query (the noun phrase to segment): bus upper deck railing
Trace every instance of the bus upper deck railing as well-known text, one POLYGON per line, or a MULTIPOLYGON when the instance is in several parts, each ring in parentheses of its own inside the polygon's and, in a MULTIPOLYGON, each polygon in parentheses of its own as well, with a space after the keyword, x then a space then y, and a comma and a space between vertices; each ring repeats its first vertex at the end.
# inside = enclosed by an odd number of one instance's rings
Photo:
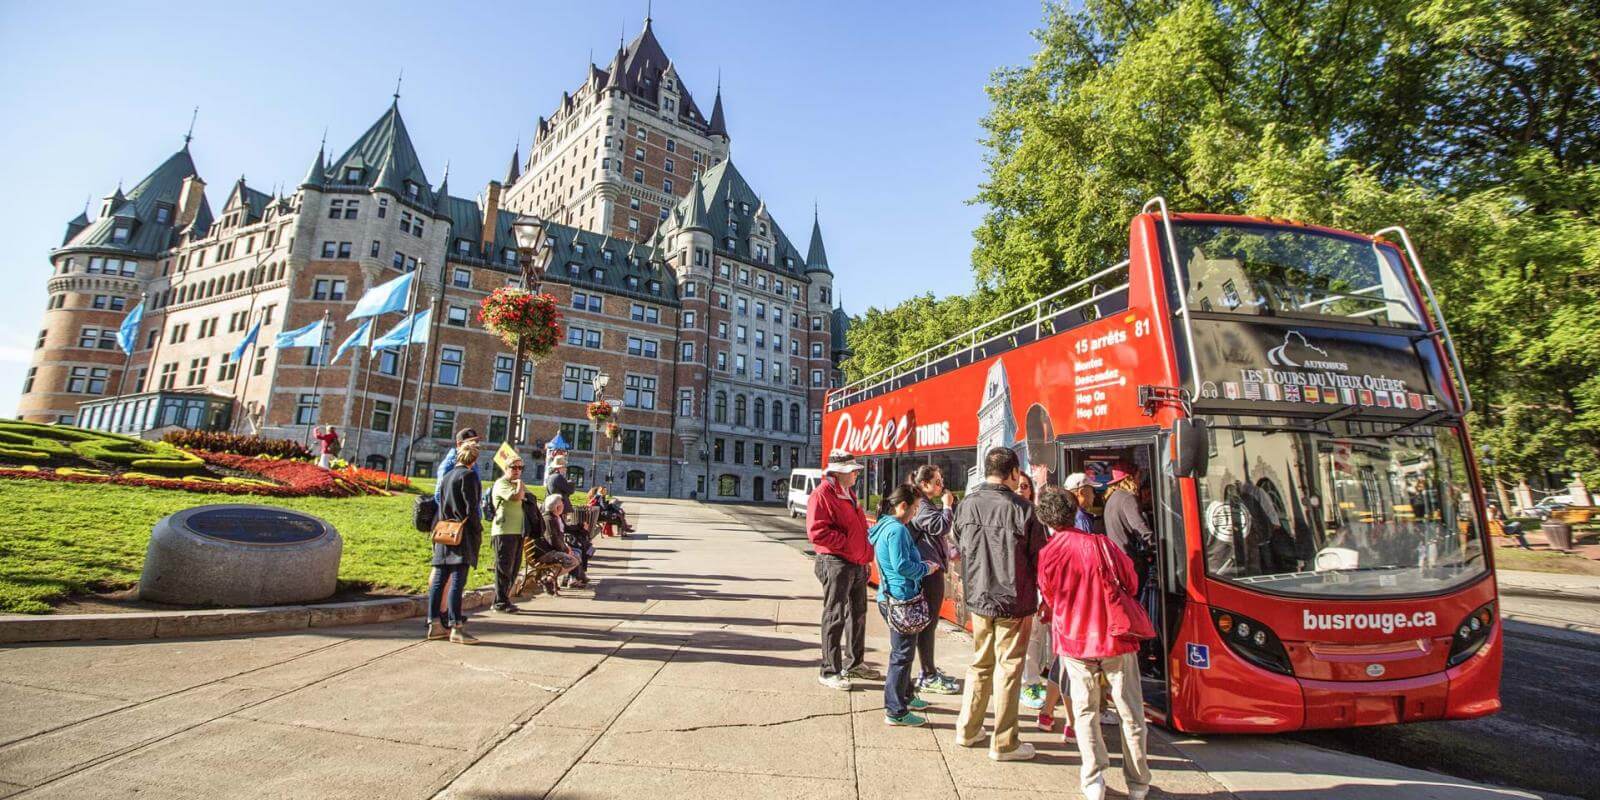
POLYGON ((841 387, 830 394, 827 406, 830 411, 898 388, 906 383, 924 379, 1098 319, 1127 307, 1128 282, 1125 277, 1130 261, 1124 261, 1088 276, 1029 304, 982 323, 940 343, 841 387), (1104 289, 1100 282, 1120 272, 1125 274, 1122 283, 1104 289), (1089 296, 1074 300, 1086 291, 1089 296))

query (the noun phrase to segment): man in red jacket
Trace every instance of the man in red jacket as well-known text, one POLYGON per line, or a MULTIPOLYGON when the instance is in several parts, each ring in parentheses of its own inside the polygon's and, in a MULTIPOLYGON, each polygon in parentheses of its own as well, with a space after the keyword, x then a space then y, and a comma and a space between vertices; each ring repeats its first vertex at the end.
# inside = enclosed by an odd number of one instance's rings
MULTIPOLYGON (((1038 588, 1051 612, 1052 649, 1059 657, 1058 684, 1070 692, 1071 719, 1081 757, 1081 789, 1088 800, 1104 799, 1108 757, 1099 722, 1102 700, 1100 681, 1103 677, 1110 686, 1112 699, 1121 718, 1124 772, 1130 800, 1145 800, 1152 777, 1148 766, 1142 692, 1137 656, 1138 640, 1113 635, 1110 624, 1119 594, 1132 594, 1138 580, 1132 560, 1104 534, 1089 533, 1073 527, 1078 506, 1073 495, 1060 487, 1048 487, 1040 495, 1035 511, 1039 520, 1055 532, 1039 558, 1038 588)), ((1133 605, 1131 612, 1142 616, 1143 612, 1133 605)))
POLYGON ((849 691, 852 679, 879 680, 884 676, 864 664, 868 566, 873 557, 873 550, 868 540, 865 516, 852 490, 863 467, 851 454, 843 450, 833 450, 824 469, 824 481, 812 492, 807 505, 807 534, 815 552, 814 572, 823 586, 823 612, 821 622, 822 662, 819 682, 826 687, 849 691), (841 639, 848 632, 848 648, 841 652, 841 639))

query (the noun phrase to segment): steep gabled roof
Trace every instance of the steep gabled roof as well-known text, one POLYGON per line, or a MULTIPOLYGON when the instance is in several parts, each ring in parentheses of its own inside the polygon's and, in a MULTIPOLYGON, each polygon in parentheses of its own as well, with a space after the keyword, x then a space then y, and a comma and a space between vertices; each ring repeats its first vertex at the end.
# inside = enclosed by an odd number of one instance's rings
POLYGON ((401 197, 407 197, 405 183, 409 181, 418 187, 417 203, 425 208, 435 207, 434 194, 395 101, 385 113, 356 140, 344 154, 330 164, 324 174, 324 181, 330 186, 356 186, 387 190, 401 197), (346 180, 349 169, 360 169, 360 179, 355 181, 346 180))
POLYGON ((806 260, 807 272, 820 272, 832 274, 828 264, 820 228, 819 216, 814 211, 814 222, 806 260))
POLYGON ((521 177, 520 158, 520 143, 514 148, 504 185, 508 187, 514 184, 521 177))
MULTIPOLYGON (((763 213, 763 202, 730 160, 726 160, 701 174, 698 194, 693 192, 678 203, 667 223, 669 227, 684 229, 690 228, 689 219, 699 213, 695 209, 696 201, 703 206, 705 223, 702 227, 713 235, 716 251, 729 253, 746 261, 755 261, 750 251, 749 238, 759 214, 763 213), (730 248, 728 244, 730 221, 736 223, 738 231, 730 248)), ((773 241, 772 268, 799 275, 804 273, 805 261, 774 219, 769 232, 773 241), (790 260, 792 266, 785 266, 785 258, 790 260)))
MULTIPOLYGON (((120 251, 142 256, 153 257, 170 248, 176 241, 176 232, 173 226, 184 179, 198 174, 187 145, 167 159, 126 194, 115 193, 111 211, 81 230, 66 243, 63 247, 91 247, 120 251), (131 228, 129 238, 122 242, 112 242, 113 230, 121 224, 131 228), (166 223, 157 223, 157 208, 163 206, 168 209, 166 223)), ((203 197, 196 221, 203 219, 207 227, 212 220, 209 206, 203 197)))
POLYGON ((265 209, 272 198, 267 194, 256 190, 248 186, 242 175, 236 182, 223 206, 223 211, 230 211, 239 208, 244 208, 244 225, 260 221, 263 217, 265 209))
MULTIPOLYGON (((479 201, 452 196, 448 196, 444 207, 451 226, 450 240, 447 244, 446 255, 448 259, 462 261, 456 240, 465 238, 472 246, 471 253, 472 263, 486 263, 490 267, 504 272, 517 273, 518 267, 504 263, 497 252, 483 252, 483 208, 479 201)), ((512 226, 517 217, 516 213, 500 209, 496 213, 495 229, 492 239, 497 248, 515 247, 515 239, 512 226)))
POLYGON ((549 223, 546 228, 546 237, 554 242, 548 250, 550 261, 544 278, 548 282, 564 283, 579 288, 592 288, 649 302, 675 305, 679 303, 677 278, 674 271, 663 263, 661 254, 650 247, 555 223, 549 223), (648 289, 651 280, 660 283, 660 294, 652 294, 648 289), (611 263, 605 263, 604 253, 607 249, 613 253, 611 263), (638 288, 628 286, 628 277, 637 278, 638 288), (603 270, 603 277, 595 278, 595 269, 603 270), (630 257, 630 253, 637 257, 637 266, 630 257), (581 243, 583 252, 578 252, 581 243))
MULTIPOLYGON (((672 62, 653 33, 652 21, 647 18, 643 29, 632 42, 620 48, 606 69, 591 71, 591 78, 599 88, 618 89, 659 105, 662 78, 672 67, 672 62)), ((680 78, 675 89, 680 98, 678 115, 681 120, 703 129, 709 123, 680 78)))

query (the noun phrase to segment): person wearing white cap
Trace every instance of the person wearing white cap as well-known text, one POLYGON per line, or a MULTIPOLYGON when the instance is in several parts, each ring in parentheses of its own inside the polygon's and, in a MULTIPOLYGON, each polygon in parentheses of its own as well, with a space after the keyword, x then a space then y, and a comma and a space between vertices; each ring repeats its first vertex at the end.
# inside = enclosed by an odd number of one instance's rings
POLYGON ((1095 503, 1095 487, 1084 472, 1070 474, 1064 481, 1064 488, 1073 495, 1077 507, 1074 525, 1077 530, 1104 533, 1103 523, 1088 509, 1095 503))
POLYGON ((863 467, 847 450, 834 449, 824 469, 824 481, 809 497, 807 511, 807 534, 815 552, 814 572, 823 586, 823 610, 821 622, 822 661, 819 682, 830 688, 850 690, 852 678, 879 680, 884 676, 864 663, 868 565, 875 555, 868 539, 865 515, 852 490, 863 467))
POLYGON ((545 487, 548 495, 560 495, 570 506, 570 497, 576 488, 566 474, 567 464, 567 459, 565 455, 558 454, 551 457, 545 482, 545 487))

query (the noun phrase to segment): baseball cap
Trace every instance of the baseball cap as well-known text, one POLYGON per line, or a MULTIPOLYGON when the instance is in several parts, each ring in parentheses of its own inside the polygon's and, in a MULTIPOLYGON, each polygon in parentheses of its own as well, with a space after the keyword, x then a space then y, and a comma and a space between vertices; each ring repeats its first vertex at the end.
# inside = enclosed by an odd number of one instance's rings
POLYGON ((1064 482, 1064 488, 1070 491, 1076 490, 1090 484, 1086 473, 1078 472, 1067 476, 1064 482))
POLYGON ((471 439, 477 439, 481 438, 479 434, 475 429, 468 427, 459 430, 456 434, 455 440, 459 443, 471 439))
POLYGON ((856 461, 854 456, 844 449, 836 449, 829 453, 828 462, 823 472, 851 472, 863 469, 864 465, 856 461))

